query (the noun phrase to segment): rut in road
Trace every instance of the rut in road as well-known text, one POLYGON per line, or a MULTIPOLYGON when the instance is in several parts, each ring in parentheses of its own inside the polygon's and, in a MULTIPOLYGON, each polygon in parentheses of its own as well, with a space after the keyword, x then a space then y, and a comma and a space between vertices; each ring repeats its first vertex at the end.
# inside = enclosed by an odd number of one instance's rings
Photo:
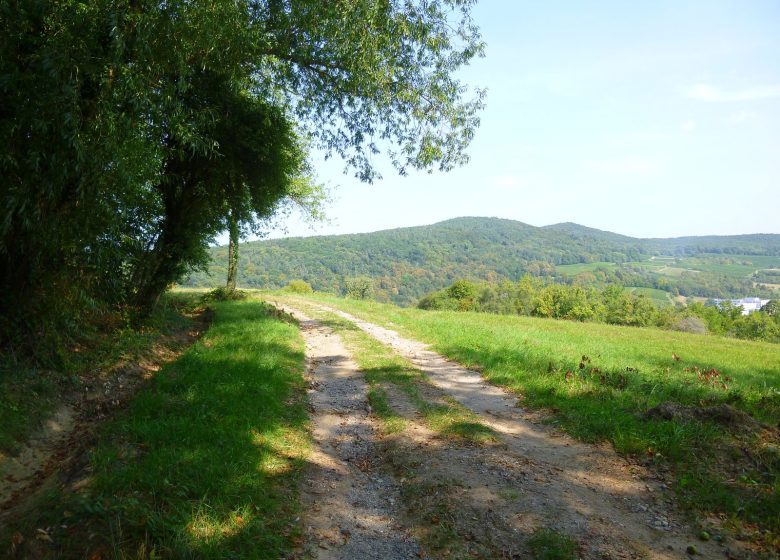
MULTIPOLYGON (((479 501, 486 516, 473 515, 474 521, 495 523, 497 533, 507 538, 527 539, 537 527, 552 527, 574 537, 583 558, 637 558, 660 559, 684 558, 689 545, 695 545, 701 555, 708 558, 731 557, 734 551, 712 542, 699 542, 679 514, 661 483, 636 465, 631 465, 606 445, 596 446, 583 444, 535 422, 529 414, 517 406, 517 397, 484 381, 478 373, 448 361, 422 343, 402 337, 395 332, 333 308, 311 304, 325 312, 332 313, 355 324, 361 330, 392 348, 426 374, 434 386, 477 414, 480 420, 499 434, 504 445, 492 449, 445 447, 434 451, 430 446, 435 439, 418 426, 405 435, 407 439, 416 440, 421 464, 417 470, 432 472, 431 478, 446 476, 461 490, 464 507, 476 508, 479 501), (495 499, 496 479, 500 479, 520 497, 512 508, 503 506, 495 499)), ((524 550, 522 545, 505 547, 507 557, 513 557, 511 550, 524 550)), ((403 408, 403 398, 396 395, 394 405, 403 408)))
POLYGON ((377 467, 378 455, 375 430, 369 413, 363 377, 338 336, 329 329, 299 312, 293 311, 294 316, 300 323, 306 346, 310 390, 309 395, 312 417, 315 448, 311 458, 312 468, 305 473, 302 495, 304 513, 305 542, 299 556, 326 560, 379 559, 398 560, 418 557, 419 546, 397 522, 400 501, 398 485, 391 477, 381 473, 377 467))

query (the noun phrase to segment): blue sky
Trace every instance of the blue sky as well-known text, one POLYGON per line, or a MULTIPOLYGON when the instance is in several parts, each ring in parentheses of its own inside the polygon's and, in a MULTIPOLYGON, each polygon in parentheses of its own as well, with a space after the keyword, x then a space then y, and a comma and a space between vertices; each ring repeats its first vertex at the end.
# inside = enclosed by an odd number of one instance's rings
POLYGON ((497 2, 485 0, 473 11, 487 45, 486 55, 461 74, 465 82, 488 89, 487 105, 466 166, 449 173, 423 173, 400 177, 388 168, 382 180, 368 186, 343 173, 343 162, 314 157, 319 180, 332 186, 334 199, 327 212, 332 222, 311 229, 293 215, 287 222, 287 234, 276 230, 271 236, 352 233, 432 223, 461 215, 496 216, 538 225, 569 221, 637 237, 780 232, 780 1, 596 1, 497 2))

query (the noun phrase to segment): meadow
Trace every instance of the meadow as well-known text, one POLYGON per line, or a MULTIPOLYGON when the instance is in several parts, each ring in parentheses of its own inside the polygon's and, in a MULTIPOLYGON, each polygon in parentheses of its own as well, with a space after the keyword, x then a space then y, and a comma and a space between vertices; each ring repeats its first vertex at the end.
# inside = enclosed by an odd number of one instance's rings
POLYGON ((311 448, 303 376, 304 364, 303 343, 296 325, 282 321, 259 301, 212 302, 215 314, 211 329, 176 361, 167 365, 140 391, 127 408, 106 421, 98 432, 93 450, 81 461, 81 469, 67 471, 69 483, 65 487, 45 490, 5 527, 0 538, 6 545, 13 534, 28 536, 14 541, 25 547, 17 551, 22 558, 33 554, 38 558, 277 558, 288 553, 300 531, 296 526, 298 477, 311 448))
POLYGON ((489 314, 427 311, 325 296, 315 296, 316 300, 430 343, 434 349, 461 363, 481 371, 486 378, 517 393, 519 405, 549 411, 549 421, 585 442, 609 441, 617 451, 667 473, 683 504, 691 510, 720 517, 729 525, 773 546, 780 544, 780 454, 776 428, 780 419, 780 353, 774 344, 658 330, 489 314))

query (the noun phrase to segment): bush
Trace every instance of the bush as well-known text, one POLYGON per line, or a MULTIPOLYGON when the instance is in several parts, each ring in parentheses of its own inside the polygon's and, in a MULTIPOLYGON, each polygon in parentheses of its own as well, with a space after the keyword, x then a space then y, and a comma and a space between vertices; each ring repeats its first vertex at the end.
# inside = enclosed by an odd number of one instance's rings
POLYGON ((707 328, 704 320, 699 317, 693 316, 689 316, 680 318, 672 324, 671 329, 677 331, 698 334, 707 334, 707 328))
POLYGON ((202 295, 202 301, 206 303, 214 301, 230 301, 246 299, 247 293, 241 290, 229 290, 224 287, 219 287, 202 295))
POLYGON ((347 278, 345 281, 345 294, 348 298, 363 300, 372 298, 374 294, 374 286, 372 278, 362 276, 362 277, 347 278))
POLYGON ((299 279, 295 279, 290 281, 284 289, 287 291, 300 294, 308 294, 313 293, 313 289, 311 285, 307 282, 299 279))

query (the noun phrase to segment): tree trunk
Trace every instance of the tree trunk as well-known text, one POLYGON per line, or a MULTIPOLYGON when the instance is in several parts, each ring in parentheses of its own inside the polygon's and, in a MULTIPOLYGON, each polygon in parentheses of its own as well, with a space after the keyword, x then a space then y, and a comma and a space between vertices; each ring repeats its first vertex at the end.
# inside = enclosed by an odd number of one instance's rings
POLYGON ((229 237, 228 260, 226 291, 230 294, 235 293, 236 285, 238 260, 239 226, 234 214, 231 212, 229 220, 229 237))

